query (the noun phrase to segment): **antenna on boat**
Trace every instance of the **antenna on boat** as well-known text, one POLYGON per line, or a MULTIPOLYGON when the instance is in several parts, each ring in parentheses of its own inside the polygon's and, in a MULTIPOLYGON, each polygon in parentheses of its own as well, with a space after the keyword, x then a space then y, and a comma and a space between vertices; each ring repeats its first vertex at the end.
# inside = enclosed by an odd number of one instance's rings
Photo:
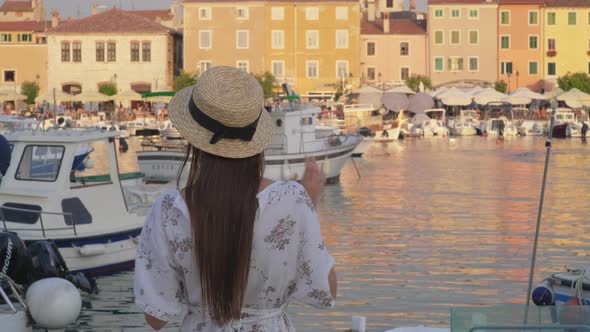
POLYGON ((544 199, 544 198, 550 155, 552 144, 552 136, 555 113, 557 106, 557 102, 554 98, 551 102, 552 111, 549 124, 547 139, 545 143, 546 150, 546 154, 543 177, 538 212, 533 247, 529 277, 527 291, 526 305, 525 309, 524 324, 526 325, 528 318, 528 309, 530 305, 532 286, 535 266, 538 243, 544 199))

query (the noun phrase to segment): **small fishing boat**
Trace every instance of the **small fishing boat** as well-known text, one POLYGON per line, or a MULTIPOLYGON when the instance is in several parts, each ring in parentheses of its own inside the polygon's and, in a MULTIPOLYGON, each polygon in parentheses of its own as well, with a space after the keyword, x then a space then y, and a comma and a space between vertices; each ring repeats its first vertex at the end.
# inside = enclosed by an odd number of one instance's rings
POLYGON ((479 121, 478 114, 476 110, 461 110, 459 116, 448 120, 447 125, 449 129, 451 135, 456 136, 473 136, 477 134, 477 129, 479 126, 479 121))
POLYGON ((576 119, 576 114, 573 109, 565 108, 557 108, 554 115, 555 119, 553 130, 553 137, 559 138, 576 137, 581 137, 581 128, 582 124, 576 119))
POLYGON ((488 103, 485 107, 485 118, 480 124, 480 131, 489 136, 498 136, 499 133, 500 123, 503 123, 504 131, 504 136, 516 136, 518 133, 516 127, 512 121, 512 105, 505 102, 494 102, 492 103, 488 103))
POLYGON ((445 109, 428 109, 423 112, 428 118, 421 122, 420 128, 423 130, 423 137, 431 137, 435 136, 440 137, 447 137, 449 133, 449 129, 445 125, 445 109))
POLYGON ((563 272, 554 274, 544 280, 536 286, 532 293, 532 299, 535 304, 540 306, 553 305, 562 305, 568 303, 575 297, 580 305, 590 305, 590 266, 586 266, 580 268, 568 269, 563 272))

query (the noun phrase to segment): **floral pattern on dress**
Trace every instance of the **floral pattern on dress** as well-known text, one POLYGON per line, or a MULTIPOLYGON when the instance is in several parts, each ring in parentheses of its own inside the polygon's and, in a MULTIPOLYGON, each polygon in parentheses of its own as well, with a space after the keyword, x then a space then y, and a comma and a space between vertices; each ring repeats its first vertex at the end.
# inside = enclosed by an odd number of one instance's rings
POLYGON ((292 219, 291 216, 288 216, 279 220, 277 225, 273 228, 269 235, 264 238, 264 242, 268 244, 270 249, 284 250, 287 245, 291 243, 291 237, 294 232, 295 220, 292 219))

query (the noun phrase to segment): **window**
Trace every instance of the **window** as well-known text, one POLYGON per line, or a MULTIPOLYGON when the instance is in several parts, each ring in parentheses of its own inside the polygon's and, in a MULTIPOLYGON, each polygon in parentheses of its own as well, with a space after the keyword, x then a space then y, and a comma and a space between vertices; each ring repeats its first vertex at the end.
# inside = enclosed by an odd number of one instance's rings
POLYGON ((501 62, 501 75, 507 75, 512 74, 512 62, 501 62))
POLYGON ((245 30, 240 30, 242 31, 237 31, 236 38, 236 48, 241 49, 247 49, 249 46, 249 31, 245 30))
POLYGON ((13 70, 5 70, 3 76, 4 82, 14 82, 16 81, 15 76, 16 78, 16 72, 13 70))
POLYGON ((436 9, 435 12, 435 17, 443 17, 443 9, 436 9))
POLYGON ((389 8, 393 8, 394 5, 394 1, 392 0, 387 0, 386 3, 386 7, 389 8))
POLYGON ((590 11, 588 14, 587 22, 590 26, 590 11))
POLYGON ((272 49, 283 49, 284 47, 284 31, 282 30, 272 30, 271 33, 272 37, 271 45, 272 49))
POLYGON ((206 20, 210 20, 212 16, 211 13, 211 8, 205 8, 201 7, 203 8, 199 8, 199 19, 206 20))
POLYGON ((547 69, 548 75, 552 75, 552 76, 556 75, 556 63, 552 62, 549 62, 548 65, 548 71, 547 69))
POLYGON ((538 36, 534 35, 536 36, 529 36, 529 49, 537 49, 538 47, 538 36))
POLYGON ((469 18, 471 19, 475 19, 479 17, 479 13, 478 9, 473 9, 469 10, 469 18))
POLYGON ((130 47, 130 58, 131 62, 139 62, 140 60, 140 53, 139 55, 140 43, 138 42, 131 42, 130 47))
POLYGON ((199 30, 199 48, 202 49, 210 49, 212 44, 211 31, 205 31, 201 30, 200 32, 199 30))
POLYGON ((4 203, 0 209, 5 220, 9 222, 27 224, 32 225, 36 223, 39 219, 40 213, 42 210, 41 206, 37 205, 24 204, 20 203, 4 203))
POLYGON ((248 73, 249 71, 249 62, 246 60, 241 60, 237 61, 237 68, 244 71, 248 73))
POLYGON ((70 43, 68 42, 62 42, 61 47, 61 61, 64 62, 69 62, 70 60, 70 43))
POLYGON ((479 34, 478 30, 470 30, 469 33, 469 44, 473 45, 477 45, 479 42, 479 34))
POLYGON ((407 42, 401 42, 400 45, 400 55, 403 56, 408 56, 409 54, 409 43, 407 42))
POLYGON ((509 49, 510 47, 510 36, 504 35, 502 36, 501 37, 501 49, 509 49))
POLYGON ((367 80, 372 81, 374 81, 376 76, 376 74, 375 76, 376 71, 375 67, 367 67, 367 80))
POLYGON ((39 181, 47 181, 52 182, 57 179, 65 150, 63 146, 31 145, 27 145, 24 150, 17 170, 16 177, 17 180, 39 181))
POLYGON ((319 43, 318 38, 319 40, 318 31, 316 30, 307 30, 306 33, 306 48, 309 49, 314 49, 319 47, 319 43))
POLYGON ((554 38, 549 38, 548 41, 548 49, 551 51, 555 51, 556 49, 556 42, 554 38))
POLYGON ((282 7, 272 7, 271 12, 271 16, 272 20, 284 20, 284 8, 282 7))
POLYGON ((460 9, 452 9, 451 12, 451 17, 455 18, 459 18, 460 16, 460 9))
POLYGON ((73 42, 72 45, 73 52, 72 53, 72 58, 73 62, 81 62, 82 58, 81 49, 81 43, 79 42, 73 42))
POLYGON ((306 61, 306 78, 318 78, 319 76, 319 62, 317 61, 306 61))
POLYGON ((248 19, 249 17, 249 11, 247 7, 238 7, 236 13, 237 18, 242 19, 248 19))
POLYGON ((212 65, 211 61, 200 61, 199 67, 200 73, 201 74, 210 69, 212 65))
POLYGON ((347 20, 348 18, 348 7, 336 7, 336 19, 339 20, 347 20))
POLYGON ((458 45, 460 42, 460 31, 458 30, 452 30, 451 33, 451 37, 450 44, 454 45, 458 45))
POLYGON ((142 61, 145 62, 150 62, 151 60, 151 43, 147 42, 143 42, 145 43, 142 43, 142 61))
POLYGON ((529 11, 528 14, 528 19, 529 25, 538 25, 538 11, 529 11))
POLYGON ((17 37, 17 41, 20 42, 31 42, 32 40, 32 34, 18 34, 17 37))
POLYGON ((343 49, 344 49, 348 48, 349 41, 348 34, 348 30, 336 30, 336 48, 343 49))
POLYGON ((448 62, 448 69, 451 71, 462 71, 463 69, 463 58, 461 57, 449 57, 448 62))
POLYGON ((528 65, 528 71, 530 75, 534 75, 538 74, 538 63, 536 62, 529 62, 528 65))
POLYGON ((368 42, 367 45, 367 56, 374 56, 376 53, 376 46, 375 42, 368 42))
POLYGON ((444 69, 443 65, 444 61, 444 58, 442 57, 435 57, 434 60, 434 71, 437 72, 442 72, 444 69))
POLYGON ((5 33, 0 35, 0 40, 3 42, 11 42, 11 36, 13 35, 9 34, 7 34, 5 33))
POLYGON ((510 23, 510 12, 508 11, 501 11, 500 14, 501 22, 500 20, 501 25, 509 25, 510 23))
POLYGON ((61 201, 62 210, 64 213, 64 220, 65 224, 69 226, 73 225, 74 219, 76 225, 85 224, 92 224, 92 216, 82 202, 77 196, 72 198, 66 198, 61 201))
MULTIPOLYGON (((97 42, 96 45, 96 62, 104 62, 105 60, 105 43, 103 42, 97 42)), ((133 60, 133 55, 132 57, 132 62, 133 60)), ((133 42, 132 45, 133 47, 133 42)))
POLYGON ((472 72, 476 72, 479 71, 479 61, 478 57, 470 57, 468 58, 469 64, 468 62, 469 67, 468 70, 472 72))
POLYGON ((576 25, 576 12, 569 12, 568 15, 568 25, 576 25))
POLYGON ((277 78, 284 77, 284 69, 285 65, 284 61, 273 61, 271 62, 272 68, 272 72, 273 76, 277 78))
POLYGON ((317 7, 307 7, 306 10, 306 20, 318 20, 319 18, 319 8, 317 7))
POLYGON ((405 81, 406 80, 410 77, 410 72, 409 68, 405 67, 401 67, 400 74, 401 80, 405 81))
POLYGON ((434 44, 441 45, 445 42, 444 41, 443 31, 442 31, 439 30, 434 32, 434 44))
POLYGON ((550 25, 556 25, 556 13, 554 12, 548 12, 547 15, 547 24, 550 25))
POLYGON ((115 62, 116 60, 116 43, 114 42, 109 42, 107 45, 107 61, 110 62, 115 62))
POLYGON ((345 60, 340 60, 336 61, 336 66, 337 78, 348 78, 349 72, 349 62, 345 60))

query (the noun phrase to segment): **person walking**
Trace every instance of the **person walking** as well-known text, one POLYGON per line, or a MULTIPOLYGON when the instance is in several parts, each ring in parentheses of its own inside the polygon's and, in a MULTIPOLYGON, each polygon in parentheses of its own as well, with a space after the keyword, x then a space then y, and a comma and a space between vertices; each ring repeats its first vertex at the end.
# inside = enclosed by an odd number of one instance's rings
POLYGON ((588 130, 588 126, 587 122, 583 122, 581 129, 581 139, 582 143, 586 143, 586 135, 588 130))
POLYGON ((285 310, 293 299, 319 308, 329 308, 335 305, 337 282, 334 261, 323 241, 315 207, 325 184, 325 179, 315 161, 308 159, 301 183, 293 181, 272 181, 263 177, 265 164, 264 151, 272 139, 273 125, 270 114, 264 110, 264 95, 260 84, 250 75, 236 68, 219 66, 211 68, 201 75, 197 83, 176 93, 169 105, 169 116, 175 127, 190 144, 183 167, 191 161, 187 184, 184 188, 164 191, 156 201, 146 219, 139 241, 135 264, 134 291, 136 304, 143 310, 147 322, 153 329, 161 329, 175 316, 187 309, 179 331, 295 331, 285 310))

